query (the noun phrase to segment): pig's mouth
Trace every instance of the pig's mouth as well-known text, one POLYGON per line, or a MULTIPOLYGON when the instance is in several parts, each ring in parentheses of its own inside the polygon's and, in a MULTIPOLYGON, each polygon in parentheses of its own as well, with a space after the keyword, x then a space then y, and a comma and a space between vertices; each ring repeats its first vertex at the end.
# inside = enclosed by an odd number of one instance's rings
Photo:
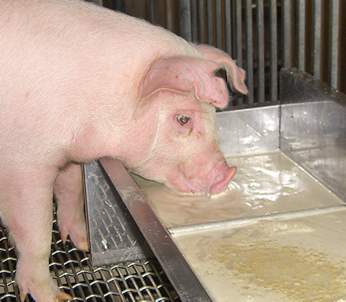
POLYGON ((220 180, 216 182, 215 182, 210 186, 209 193, 212 195, 220 193, 227 189, 230 181, 236 173, 237 169, 234 165, 233 167, 228 167, 226 173, 225 171, 224 177, 220 180))
POLYGON ((213 195, 220 193, 224 191, 228 188, 228 184, 235 174, 237 169, 236 167, 223 166, 216 168, 214 167, 210 173, 208 173, 206 177, 202 178, 188 176, 182 169, 179 169, 178 174, 170 184, 178 191, 182 193, 202 194, 213 195))

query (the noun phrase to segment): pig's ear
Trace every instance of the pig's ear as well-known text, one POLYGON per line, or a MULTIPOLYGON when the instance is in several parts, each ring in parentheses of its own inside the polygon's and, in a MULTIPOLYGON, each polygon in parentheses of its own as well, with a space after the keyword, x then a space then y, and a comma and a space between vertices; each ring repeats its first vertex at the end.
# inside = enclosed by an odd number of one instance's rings
POLYGON ((217 63, 209 60, 187 57, 176 57, 159 59, 152 64, 146 73, 142 81, 139 93, 139 101, 142 102, 148 97, 161 90, 169 90, 181 93, 187 93, 194 90, 196 97, 199 101, 207 102, 219 108, 224 108, 228 103, 228 92, 226 84, 222 78, 215 76, 215 73, 220 67, 217 63))
POLYGON ((244 82, 245 78, 245 71, 237 66, 234 60, 226 53, 218 49, 208 45, 197 45, 197 49, 201 52, 206 59, 216 62, 220 67, 226 71, 227 75, 227 80, 228 84, 236 90, 243 94, 247 94, 248 90, 244 82))

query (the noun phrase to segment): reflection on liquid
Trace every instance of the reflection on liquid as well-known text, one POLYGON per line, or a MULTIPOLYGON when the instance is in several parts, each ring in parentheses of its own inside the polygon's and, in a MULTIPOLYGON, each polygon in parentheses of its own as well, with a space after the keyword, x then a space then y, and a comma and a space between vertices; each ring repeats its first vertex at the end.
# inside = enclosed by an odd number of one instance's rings
POLYGON ((204 195, 180 194, 171 190, 160 184, 136 178, 136 180, 155 211, 166 227, 173 227, 190 225, 249 217, 262 216, 280 212, 286 212, 342 204, 341 200, 332 194, 279 151, 271 153, 249 156, 231 157, 227 159, 229 165, 236 165, 239 169, 229 185, 229 189, 220 194, 210 197, 204 195))

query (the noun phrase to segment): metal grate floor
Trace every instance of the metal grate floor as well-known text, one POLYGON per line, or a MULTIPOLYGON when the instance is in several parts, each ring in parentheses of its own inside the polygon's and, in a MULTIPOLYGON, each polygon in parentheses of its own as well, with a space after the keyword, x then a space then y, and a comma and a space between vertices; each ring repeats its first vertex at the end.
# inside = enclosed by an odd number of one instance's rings
MULTIPOLYGON (((58 229, 57 224, 55 219, 53 227, 52 252, 50 259, 50 268, 52 276, 56 279, 60 288, 75 298, 73 301, 86 301, 147 302, 151 301, 158 302, 168 301, 179 302, 181 301, 169 282, 158 262, 154 260, 147 260, 130 262, 113 265, 98 267, 92 267, 88 254, 78 251, 69 240, 64 244, 62 243, 58 229)), ((14 280, 16 263, 17 259, 13 247, 9 244, 5 229, 0 225, 0 301, 19 301, 19 290, 14 280)), ((26 302, 33 301, 30 297, 26 297, 26 302)))

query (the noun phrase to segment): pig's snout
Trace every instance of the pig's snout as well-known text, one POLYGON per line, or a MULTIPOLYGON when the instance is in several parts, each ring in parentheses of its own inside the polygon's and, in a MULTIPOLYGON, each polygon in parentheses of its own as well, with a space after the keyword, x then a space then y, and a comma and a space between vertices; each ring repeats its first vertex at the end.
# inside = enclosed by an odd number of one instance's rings
POLYGON ((210 186, 209 190, 209 194, 213 195, 225 191, 228 186, 228 184, 235 174, 237 170, 237 168, 235 167, 227 167, 222 176, 221 180, 218 180, 210 186))
POLYGON ((194 165, 194 167, 186 167, 179 166, 179 177, 174 177, 174 179, 171 183, 175 189, 182 193, 205 193, 209 195, 214 195, 222 192, 228 188, 228 184, 235 174, 238 168, 234 167, 229 167, 224 160, 217 163, 210 169, 210 165, 194 165))

